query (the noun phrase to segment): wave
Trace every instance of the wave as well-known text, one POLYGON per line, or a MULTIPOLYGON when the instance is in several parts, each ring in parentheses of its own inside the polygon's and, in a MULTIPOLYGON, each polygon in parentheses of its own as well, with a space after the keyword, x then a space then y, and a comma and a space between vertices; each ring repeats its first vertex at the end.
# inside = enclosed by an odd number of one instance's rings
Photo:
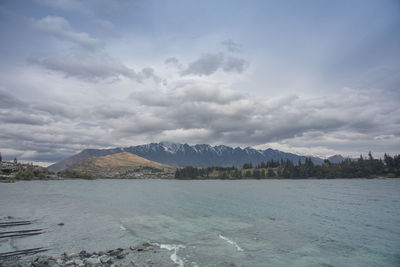
POLYGON ((177 254, 178 250, 182 248, 187 248, 183 245, 165 244, 152 243, 158 246, 162 249, 165 249, 169 251, 173 251, 173 253, 170 257, 171 260, 180 267, 184 267, 184 263, 185 259, 183 257, 179 257, 177 254))
POLYGON ((226 237, 225 237, 220 234, 219 233, 219 238, 223 239, 223 240, 232 245, 235 246, 238 251, 244 251, 237 243, 231 240, 226 237))

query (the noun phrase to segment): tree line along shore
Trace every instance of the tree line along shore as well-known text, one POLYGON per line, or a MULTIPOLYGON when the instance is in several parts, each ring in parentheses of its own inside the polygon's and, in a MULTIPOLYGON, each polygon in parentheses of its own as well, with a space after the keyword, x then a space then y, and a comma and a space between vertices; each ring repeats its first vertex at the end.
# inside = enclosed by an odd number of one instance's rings
POLYGON ((311 158, 307 158, 304 163, 299 161, 296 165, 291 160, 272 161, 263 162, 255 166, 251 163, 245 163, 241 169, 234 167, 220 167, 198 168, 190 166, 182 168, 176 170, 175 179, 258 179, 281 178, 297 179, 318 178, 376 178, 380 177, 389 178, 393 178, 400 177, 400 155, 392 156, 385 154, 383 159, 375 159, 370 152, 365 160, 362 156, 356 160, 346 159, 339 163, 332 163, 326 159, 322 165, 317 165, 312 162, 311 158))

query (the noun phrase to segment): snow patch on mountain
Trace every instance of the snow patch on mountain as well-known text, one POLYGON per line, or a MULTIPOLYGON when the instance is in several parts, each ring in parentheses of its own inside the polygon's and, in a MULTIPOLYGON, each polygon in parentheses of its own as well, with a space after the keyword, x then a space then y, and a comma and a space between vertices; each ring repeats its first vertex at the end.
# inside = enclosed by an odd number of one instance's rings
POLYGON ((165 151, 172 154, 176 154, 179 151, 185 152, 183 151, 185 151, 184 147, 180 144, 171 142, 161 142, 160 145, 164 150, 165 151))

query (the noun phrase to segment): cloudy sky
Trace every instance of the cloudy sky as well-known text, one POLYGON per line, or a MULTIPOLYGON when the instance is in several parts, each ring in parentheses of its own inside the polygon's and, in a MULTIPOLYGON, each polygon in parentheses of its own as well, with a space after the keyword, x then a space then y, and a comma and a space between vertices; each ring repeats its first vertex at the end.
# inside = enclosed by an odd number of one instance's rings
POLYGON ((9 160, 15 156, 22 160, 54 162, 87 148, 101 148, 136 145, 152 142, 169 141, 192 144, 203 143, 245 147, 250 146, 262 149, 269 147, 285 151, 324 157, 339 153, 345 156, 354 156, 371 151, 378 156, 385 152, 400 153, 400 4, 399 0, 303 1, 209 1, 173 0, 169 1, 43 0, 22 1, 0 0, 0 152, 9 160))

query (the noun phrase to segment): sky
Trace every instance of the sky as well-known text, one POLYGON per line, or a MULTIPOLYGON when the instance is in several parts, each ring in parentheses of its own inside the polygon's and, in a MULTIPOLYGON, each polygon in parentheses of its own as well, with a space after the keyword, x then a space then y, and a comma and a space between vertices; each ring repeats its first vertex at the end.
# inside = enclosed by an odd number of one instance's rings
POLYGON ((123 147, 163 141, 193 144, 227 145, 263 149, 270 148, 306 155, 325 157, 337 154, 354 157, 371 152, 379 158, 386 152, 392 155, 400 153, 400 2, 396 0, 296 1, 224 1, 160 0, 156 1, 100 0, 38 0, 24 1, 0 0, 0 151, 4 158, 40 162, 56 162, 87 148, 123 147))

